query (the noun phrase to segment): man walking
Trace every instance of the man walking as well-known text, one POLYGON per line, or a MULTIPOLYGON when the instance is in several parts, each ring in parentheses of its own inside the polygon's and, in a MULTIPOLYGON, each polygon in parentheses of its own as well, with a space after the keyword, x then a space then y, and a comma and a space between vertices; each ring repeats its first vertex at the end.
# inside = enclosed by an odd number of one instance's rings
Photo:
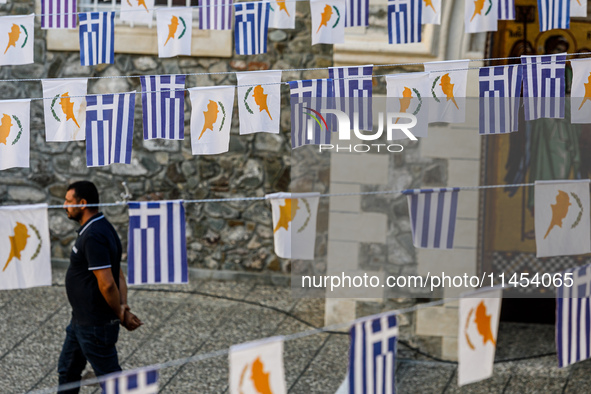
MULTIPOLYGON (((120 267, 122 248, 117 232, 96 206, 87 206, 100 203, 97 189, 93 183, 88 181, 79 181, 68 186, 64 206, 69 219, 76 221, 81 225, 76 241, 70 256, 70 264, 66 274, 65 282, 68 299, 72 307, 72 319, 66 330, 66 337, 58 363, 59 385, 79 381, 88 360, 97 376, 121 371, 115 345, 118 338, 120 324, 130 331, 139 327, 142 323, 131 311, 127 303, 127 287, 124 275, 120 267)), ((80 388, 59 391, 78 394, 80 388)))

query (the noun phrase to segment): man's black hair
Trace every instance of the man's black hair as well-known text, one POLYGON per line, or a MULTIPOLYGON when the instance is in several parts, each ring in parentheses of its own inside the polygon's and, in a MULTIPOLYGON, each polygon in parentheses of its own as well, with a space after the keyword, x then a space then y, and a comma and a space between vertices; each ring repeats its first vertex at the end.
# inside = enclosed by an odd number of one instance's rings
POLYGON ((68 186, 67 191, 74 190, 74 194, 78 201, 82 199, 86 200, 87 204, 99 204, 99 195, 98 191, 96 187, 92 182, 88 181, 78 181, 73 183, 68 186))

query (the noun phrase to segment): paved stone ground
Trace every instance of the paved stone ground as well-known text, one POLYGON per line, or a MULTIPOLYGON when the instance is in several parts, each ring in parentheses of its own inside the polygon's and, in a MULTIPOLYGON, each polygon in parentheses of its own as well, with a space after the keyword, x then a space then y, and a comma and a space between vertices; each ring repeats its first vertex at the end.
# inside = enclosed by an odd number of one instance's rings
MULTIPOLYGON (((324 300, 291 298, 289 287, 277 287, 246 282, 230 282, 194 280, 189 286, 166 286, 134 287, 129 292, 130 305, 146 324, 133 333, 122 330, 118 346, 122 368, 128 369, 164 362, 213 351, 227 349, 230 345, 276 335, 286 335, 304 331, 323 324, 324 300)), ((70 312, 63 285, 64 269, 54 269, 54 286, 50 287, 0 292, 0 393, 20 393, 57 386, 56 366, 70 312)), ((434 361, 417 353, 400 342, 397 369, 397 388, 399 393, 582 393, 591 392, 591 362, 584 362, 563 370, 557 369, 555 355, 508 362, 496 362, 494 378, 458 389, 457 384, 456 365, 434 361)), ((345 376, 348 356, 348 336, 337 333, 323 333, 285 342, 284 354, 287 385, 291 393, 335 393, 345 376)), ((161 393, 227 393, 228 365, 225 355, 181 366, 165 368, 160 371, 161 393)), ((554 326, 501 323, 498 339, 497 361, 554 353, 554 326)), ((407 342, 416 343, 410 335, 411 325, 402 328, 402 338, 407 342)), ((84 387, 83 393, 99 392, 96 387, 84 387)))

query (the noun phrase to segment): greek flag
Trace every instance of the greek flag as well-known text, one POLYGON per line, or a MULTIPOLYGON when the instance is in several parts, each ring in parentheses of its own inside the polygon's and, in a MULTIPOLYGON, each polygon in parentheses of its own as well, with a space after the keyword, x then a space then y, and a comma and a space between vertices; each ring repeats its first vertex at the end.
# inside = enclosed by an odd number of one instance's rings
POLYGON ((591 264, 567 270, 562 273, 562 286, 556 288, 556 342, 559 368, 562 368, 580 361, 591 358, 591 302, 590 298, 591 292, 591 264), (572 286, 566 286, 571 284, 567 278, 573 278, 572 286))
POLYGON ((359 130, 372 131, 372 108, 371 104, 372 92, 372 80, 373 64, 368 66, 354 67, 329 68, 329 78, 334 80, 334 86, 336 102, 336 109, 345 112, 353 122, 352 127, 357 126, 359 130))
POLYGON ((76 0, 42 0, 41 3, 42 12, 41 19, 41 29, 59 29, 61 28, 72 29, 76 28, 77 3, 76 0))
POLYGON ((320 112, 321 106, 325 108, 334 106, 331 99, 334 97, 334 83, 332 79, 318 79, 315 80, 290 81, 291 127, 291 135, 292 149, 309 144, 317 145, 330 143, 330 131, 329 124, 320 112))
POLYGON ((555 29, 569 29, 570 25, 570 0, 538 0, 538 8, 540 32, 555 29))
POLYGON ((86 141, 87 167, 103 166, 115 163, 131 163, 132 140, 134 123, 135 91, 129 93, 97 95, 87 96, 86 123, 86 141))
POLYGON ((177 75, 171 76, 164 75, 160 76, 143 76, 140 78, 142 87, 142 96, 144 139, 146 140, 155 138, 179 140, 184 139, 184 103, 185 75, 177 75))
POLYGON ((424 248, 447 249, 452 249, 453 245, 457 210, 459 188, 441 188, 437 189, 422 189, 406 190, 401 193, 407 195, 413 240, 414 247, 424 248))
POLYGON ((158 370, 146 369, 134 372, 117 373, 100 384, 103 394, 158 394, 158 370))
POLYGON ((388 31, 390 44, 396 43, 397 44, 421 42, 422 14, 422 0, 388 0, 388 31))
POLYGON ((532 120, 540 118, 564 118, 565 104, 565 66, 566 54, 559 54, 555 55, 531 56, 521 56, 521 60, 523 67, 523 93, 525 108, 525 120, 532 120))
POLYGON ((188 274, 185 229, 185 213, 182 201, 152 202, 137 202, 129 203, 128 263, 128 281, 130 285, 141 284, 188 283, 188 274))
POLYGON ((232 0, 199 0, 199 30, 231 30, 232 4, 232 0))
POLYGON ((512 132, 518 130, 518 113, 522 81, 522 73, 520 65, 511 65, 509 66, 485 67, 480 68, 479 73, 480 97, 480 115, 479 126, 480 134, 491 134, 512 132))
POLYGON ((515 0, 499 0, 498 20, 514 20, 515 18, 515 0))
POLYGON ((239 55, 249 55, 267 53, 267 38, 269 19, 269 2, 249 2, 234 4, 235 10, 235 37, 236 53, 239 55))
POLYGON ((350 330, 349 388, 349 393, 362 394, 391 394, 395 393, 396 348, 399 331, 395 314, 355 323, 350 330))
POLYGON ((369 0, 346 0, 345 27, 364 26, 368 26, 369 24, 368 20, 369 16, 369 0))
POLYGON ((115 12, 94 12, 90 13, 79 13, 79 31, 80 51, 81 65, 87 66, 105 63, 110 64, 114 63, 114 22, 115 12))

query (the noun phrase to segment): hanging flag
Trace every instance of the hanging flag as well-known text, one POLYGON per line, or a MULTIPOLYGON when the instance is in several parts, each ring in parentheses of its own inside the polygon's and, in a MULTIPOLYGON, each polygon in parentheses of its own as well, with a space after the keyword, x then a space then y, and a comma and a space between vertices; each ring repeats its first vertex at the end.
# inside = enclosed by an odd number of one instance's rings
POLYGON ((21 65, 34 63, 34 14, 19 16, 4 16, 0 17, 0 65, 21 65))
POLYGON ((555 333, 559 369, 581 361, 591 358, 591 349, 589 345, 591 338, 590 322, 591 318, 591 264, 569 269, 561 273, 559 281, 555 279, 556 283, 556 318, 555 333))
POLYGON ((53 79, 42 81, 44 104, 44 113, 46 136, 46 141, 50 142, 54 141, 58 142, 77 141, 84 140, 85 136, 87 79, 53 79))
POLYGON ((458 385, 461 386, 491 377, 493 373, 493 366, 496 347, 502 297, 502 290, 493 290, 467 296, 460 298, 459 307, 458 361, 458 385))
POLYGON ((145 24, 151 24, 153 19, 154 0, 122 0, 121 3, 121 8, 120 17, 121 21, 134 22, 145 24))
POLYGON ((571 123, 591 123, 591 59, 571 59, 570 62, 572 69, 571 100, 571 123))
POLYGON ((287 393, 283 361, 283 337, 277 336, 257 341, 231 346, 229 353, 229 364, 230 368, 229 381, 229 392, 232 394, 253 394, 262 393, 283 394, 287 393))
POLYGON ((77 27, 76 19, 77 13, 77 0, 41 0, 41 29, 73 29, 77 27))
POLYGON ((522 79, 522 70, 520 65, 511 65, 509 66, 481 67, 479 71, 480 103, 479 104, 480 109, 479 128, 479 134, 494 134, 518 131, 518 114, 520 102, 522 79))
POLYGON ((401 44, 421 42, 422 20, 422 13, 423 5, 421 0, 388 0, 388 32, 390 44, 401 44))
POLYGON ((310 0, 310 7, 312 30, 312 45, 323 43, 328 44, 344 43, 344 34, 346 10, 346 0, 310 0))
POLYGON ((244 3, 235 3, 235 42, 236 54, 241 55, 250 55, 267 53, 267 38, 269 22, 269 2, 246 2, 244 3))
POLYGON ((173 7, 171 8, 158 9, 156 12, 158 41, 158 51, 159 57, 164 58, 173 57, 179 55, 191 55, 192 23, 192 9, 189 7, 173 7))
POLYGON ((570 0, 570 17, 587 17, 587 0, 570 0))
POLYGON ((465 0, 465 33, 472 33, 492 31, 497 31, 499 8, 499 2, 504 0, 465 0))
POLYGON ((229 149, 230 132, 234 102, 234 86, 216 86, 214 87, 202 87, 189 89, 192 104, 191 125, 191 142, 193 155, 212 154, 226 153, 229 149))
POLYGON ((185 230, 185 213, 183 201, 143 202, 128 202, 129 214, 128 257, 128 283, 132 285, 145 284, 188 283, 188 272, 185 230))
POLYGON ((272 210, 275 253, 282 258, 313 260, 314 256, 316 229, 316 222, 319 198, 319 193, 273 193, 265 196, 265 198, 270 200, 272 210))
POLYGON ((132 140, 134 123, 135 91, 127 93, 97 95, 87 96, 86 129, 86 143, 87 167, 103 166, 115 163, 131 163, 132 140))
POLYGON ((461 60, 459 61, 446 61, 425 63, 425 71, 430 73, 431 91, 432 100, 429 109, 429 119, 430 123, 437 122, 464 123, 465 119, 466 94, 469 60, 461 60))
POLYGON ((52 282, 51 269, 51 257, 48 221, 48 207, 46 203, 36 205, 10 206, 0 207, 0 249, 0 290, 28 288, 38 286, 51 286, 52 282))
POLYGON ((345 21, 345 27, 353 27, 360 26, 365 27, 369 25, 369 0, 346 0, 345 21))
POLYGON ((571 0, 538 0, 538 8, 540 32, 555 29, 569 29, 570 25, 570 4, 571 0))
POLYGON ((350 330, 350 352, 348 372, 349 384, 349 393, 395 394, 395 378, 397 343, 399 332, 396 316, 393 314, 355 323, 350 330))
POLYGON ((422 15, 422 24, 432 24, 441 25, 441 19, 442 7, 441 0, 423 0, 422 15))
POLYGON ((352 127, 357 126, 359 130, 371 131, 373 126, 372 117, 372 107, 371 103, 372 97, 372 81, 373 65, 355 67, 329 67, 329 79, 333 79, 334 83, 335 99, 336 109, 346 113, 353 122, 352 127), (354 121, 356 115, 358 122, 354 121))
POLYGON ((523 92, 525 111, 525 121, 541 118, 564 118, 565 104, 565 66, 566 54, 535 56, 521 56, 521 60, 523 67, 523 92))
POLYGON ((163 75, 159 76, 144 76, 140 77, 142 89, 143 122, 144 134, 144 140, 160 138, 161 139, 181 140, 184 139, 184 106, 185 84, 185 75, 163 75))
POLYGON ((534 198, 535 204, 535 232, 537 257, 573 255, 591 253, 591 221, 589 215, 590 202, 589 191, 589 179, 571 181, 567 180, 549 181, 536 181, 534 198))
POLYGON ((252 72, 236 73, 238 88, 238 100, 240 131, 240 135, 262 132, 273 133, 277 134, 280 130, 281 82, 281 71, 258 71, 252 72))
POLYGON ((289 0, 271 0, 269 11, 270 11, 269 18, 269 28, 286 29, 295 29, 296 2, 289 0))
POLYGON ((231 23, 232 11, 232 0, 199 0, 199 30, 230 30, 232 27, 231 23))
POLYGON ((115 12, 92 12, 90 13, 79 13, 79 31, 80 51, 81 65, 86 66, 101 64, 114 64, 114 20, 115 12))
POLYGON ((330 143, 330 133, 329 124, 326 120, 315 108, 320 109, 321 104, 330 104, 330 100, 334 97, 334 82, 330 79, 318 79, 316 80, 290 81, 291 129, 291 135, 292 149, 309 144, 317 145, 330 143), (315 119, 320 118, 321 124, 316 123, 315 119))
POLYGON ((515 0, 498 0, 499 2, 498 20, 515 20, 515 0))
POLYGON ((453 248, 459 188, 439 188, 437 189, 412 189, 402 191, 407 197, 414 246, 420 248, 449 249, 453 248))
POLYGON ((108 376, 106 381, 100 383, 102 394, 158 394, 158 369, 144 369, 120 373, 115 373, 108 376))
POLYGON ((24 168, 29 168, 30 132, 30 99, 18 100, 0 101, 0 170, 17 167, 24 168))
MULTIPOLYGON (((417 137, 427 137, 428 133, 430 89, 429 73, 416 73, 386 75, 388 105, 388 112, 395 113, 407 113, 415 115, 417 119, 417 124, 412 128, 411 132, 417 137)), ((392 134, 392 139, 396 140, 408 138, 401 130, 397 129, 392 134)), ((408 123, 408 119, 398 119, 394 122, 408 123)))

